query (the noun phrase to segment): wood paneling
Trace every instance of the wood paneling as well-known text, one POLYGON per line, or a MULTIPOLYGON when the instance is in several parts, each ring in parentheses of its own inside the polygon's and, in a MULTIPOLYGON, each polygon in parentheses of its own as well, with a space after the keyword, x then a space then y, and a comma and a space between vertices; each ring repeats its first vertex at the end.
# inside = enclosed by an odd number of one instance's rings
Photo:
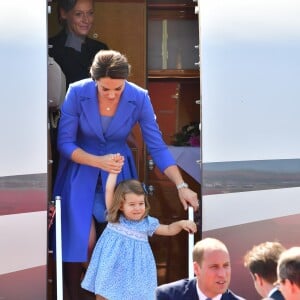
MULTIPOLYGON (((121 52, 126 55, 131 65, 131 75, 129 80, 145 88, 146 86, 146 6, 145 1, 137 1, 129 2, 123 1, 119 2, 113 1, 96 1, 96 16, 92 30, 91 37, 99 39, 106 42, 110 48, 121 52)), ((134 152, 137 162, 137 168, 140 179, 143 180, 144 169, 143 156, 144 147, 142 138, 138 125, 133 129, 134 145, 135 143, 134 152)))
MULTIPOLYGON (((94 25, 91 31, 90 36, 95 39, 103 41, 112 49, 119 51, 127 56, 132 68, 132 75, 129 79, 142 87, 146 87, 146 5, 145 0, 141 1, 99 1, 95 1, 95 14, 94 25)), ((48 33, 49 37, 55 35, 61 28, 57 20, 57 6, 55 0, 51 5, 52 11, 48 18, 48 33)))
MULTIPOLYGON (((164 139, 167 144, 172 144, 173 136, 176 132, 180 131, 181 127, 192 121, 200 122, 200 112, 199 105, 195 104, 195 100, 199 99, 200 89, 199 79, 165 78, 151 78, 148 83, 148 87, 155 113, 156 113, 158 123, 164 139)), ((188 235, 185 231, 178 235, 171 237, 167 237, 155 236, 151 238, 151 244, 157 264, 158 274, 158 282, 161 284, 187 277, 188 271, 187 265, 188 259, 188 235)), ((154 170, 147 170, 147 184, 154 187, 153 195, 149 196, 149 200, 151 207, 151 215, 157 217, 162 224, 169 224, 172 222, 188 218, 186 210, 185 212, 179 199, 177 189, 171 181, 154 166, 154 170)), ((192 190, 200 194, 200 184, 185 172, 181 170, 185 182, 187 182, 192 190)), ((195 234, 195 240, 200 239, 200 234, 195 234)))
POLYGON ((132 67, 132 75, 129 80, 143 87, 147 86, 146 85, 146 8, 145 4, 136 2, 132 3, 96 2, 96 16, 91 35, 92 37, 106 42, 111 49, 117 50, 126 55, 132 67))

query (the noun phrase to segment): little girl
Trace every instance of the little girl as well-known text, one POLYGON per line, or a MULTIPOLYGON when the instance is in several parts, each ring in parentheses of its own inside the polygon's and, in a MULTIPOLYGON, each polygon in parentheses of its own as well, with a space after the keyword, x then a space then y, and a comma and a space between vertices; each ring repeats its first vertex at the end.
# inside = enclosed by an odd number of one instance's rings
POLYGON ((138 180, 127 180, 118 184, 114 192, 117 178, 117 174, 109 173, 106 185, 106 201, 108 225, 97 242, 87 271, 81 285, 85 289, 95 293, 97 300, 109 299, 110 300, 151 300, 155 299, 155 289, 157 286, 157 275, 154 257, 148 241, 148 237, 154 234, 169 236, 175 235, 184 230, 194 234, 197 230, 197 226, 193 221, 183 220, 172 223, 169 225, 160 225, 158 219, 148 216, 149 206, 144 186, 138 180))

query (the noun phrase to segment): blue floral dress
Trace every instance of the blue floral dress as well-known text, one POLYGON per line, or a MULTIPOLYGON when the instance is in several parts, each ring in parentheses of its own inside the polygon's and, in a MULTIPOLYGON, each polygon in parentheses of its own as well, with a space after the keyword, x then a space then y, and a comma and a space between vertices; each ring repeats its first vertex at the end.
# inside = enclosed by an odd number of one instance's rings
POLYGON ((99 239, 94 249, 90 263, 81 285, 85 289, 102 296, 110 300, 119 300, 123 299, 130 300, 155 300, 155 289, 157 286, 157 275, 154 257, 148 240, 148 236, 152 236, 159 225, 158 219, 148 216, 140 221, 135 221, 127 220, 122 214, 118 223, 109 223, 99 239))

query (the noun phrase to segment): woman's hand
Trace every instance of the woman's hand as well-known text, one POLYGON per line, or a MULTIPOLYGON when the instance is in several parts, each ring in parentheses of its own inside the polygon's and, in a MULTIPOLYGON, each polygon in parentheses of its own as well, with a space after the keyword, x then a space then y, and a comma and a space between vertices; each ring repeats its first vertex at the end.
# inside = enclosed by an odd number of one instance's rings
POLYGON ((185 210, 187 210, 188 206, 189 205, 193 207, 194 211, 197 211, 199 208, 199 202, 197 193, 188 188, 182 188, 178 190, 179 197, 182 204, 185 210))
MULTIPOLYGON (((199 202, 197 193, 193 191, 187 187, 183 187, 178 189, 178 194, 181 202, 184 208, 184 210, 187 210, 188 206, 189 205, 193 207, 194 211, 197 211, 199 208, 199 202)), ((165 169, 164 173, 169 179, 177 185, 184 182, 179 170, 179 169, 176 165, 172 165, 165 169)))
POLYGON ((98 168, 108 172, 118 174, 121 170, 124 164, 124 160, 125 160, 124 156, 120 155, 120 153, 101 155, 98 156, 87 152, 80 148, 76 148, 78 149, 74 150, 71 157, 73 161, 79 164, 82 164, 98 168))
POLYGON ((110 173, 116 174, 120 173, 121 170, 124 164, 124 156, 120 155, 120 153, 115 153, 117 154, 108 154, 103 156, 99 156, 100 161, 100 165, 99 163, 101 169, 106 171, 110 173))

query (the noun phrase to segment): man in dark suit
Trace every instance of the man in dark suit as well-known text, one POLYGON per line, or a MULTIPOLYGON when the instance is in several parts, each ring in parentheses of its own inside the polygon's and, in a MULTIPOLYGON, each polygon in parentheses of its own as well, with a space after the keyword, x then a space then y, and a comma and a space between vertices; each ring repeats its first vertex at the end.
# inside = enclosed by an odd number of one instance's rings
POLYGON ((244 257, 244 266, 249 270, 254 282, 254 285, 256 290, 260 296, 265 297, 269 299, 280 300, 284 300, 284 298, 276 285, 275 287, 274 284, 277 280, 277 265, 280 254, 286 249, 278 242, 265 242, 258 245, 255 245, 252 249, 248 251, 244 257))
POLYGON ((243 300, 244 298, 238 296, 228 289, 231 277, 231 270, 230 259, 227 247, 219 240, 212 238, 205 238, 195 244, 193 251, 193 259, 195 278, 191 279, 184 279, 159 286, 156 290, 156 300, 210 300, 217 296, 221 297, 220 300, 243 300))

